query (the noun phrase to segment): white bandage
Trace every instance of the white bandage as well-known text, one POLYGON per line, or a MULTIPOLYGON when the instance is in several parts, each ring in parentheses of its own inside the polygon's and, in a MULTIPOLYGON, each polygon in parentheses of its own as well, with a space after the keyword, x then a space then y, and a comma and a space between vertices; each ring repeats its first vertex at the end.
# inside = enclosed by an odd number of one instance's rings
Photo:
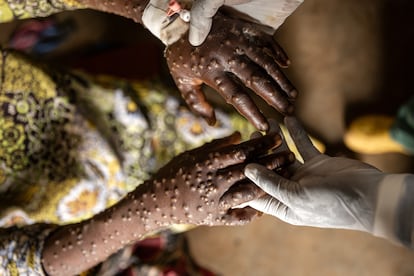
POLYGON ((171 45, 179 39, 188 31, 189 27, 190 15, 188 11, 184 9, 177 13, 172 15, 168 15, 169 5, 169 0, 151 0, 148 4, 144 11, 142 18, 143 23, 148 30, 157 37, 166 45, 171 45))

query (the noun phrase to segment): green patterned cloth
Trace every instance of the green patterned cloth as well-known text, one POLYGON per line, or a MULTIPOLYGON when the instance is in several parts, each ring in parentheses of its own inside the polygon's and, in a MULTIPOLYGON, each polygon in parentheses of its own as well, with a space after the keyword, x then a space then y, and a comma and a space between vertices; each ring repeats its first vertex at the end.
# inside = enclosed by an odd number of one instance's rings
POLYGON ((40 264, 39 246, 41 246, 44 235, 32 235, 26 231, 28 225, 43 223, 60 225, 77 222, 90 217, 117 202, 127 193, 134 189, 174 156, 188 149, 200 146, 210 140, 231 134, 236 129, 242 129, 246 138, 254 129, 240 115, 217 112, 218 124, 212 128, 204 120, 195 116, 176 98, 170 95, 169 90, 157 81, 134 83, 104 77, 94 78, 78 73, 62 73, 34 64, 16 52, 0 51, 0 227, 21 226, 0 234, 0 258, 11 267, 17 266, 16 271, 22 271, 31 265, 28 260, 40 264))
POLYGON ((410 100, 399 109, 394 123, 391 128, 391 134, 392 138, 404 146, 404 148, 414 154, 414 96, 410 100))
POLYGON ((4 22, 16 19, 21 19, 39 17, 43 17, 59 12, 67 10, 79 9, 84 8, 77 0, 0 0, 0 22, 4 22))

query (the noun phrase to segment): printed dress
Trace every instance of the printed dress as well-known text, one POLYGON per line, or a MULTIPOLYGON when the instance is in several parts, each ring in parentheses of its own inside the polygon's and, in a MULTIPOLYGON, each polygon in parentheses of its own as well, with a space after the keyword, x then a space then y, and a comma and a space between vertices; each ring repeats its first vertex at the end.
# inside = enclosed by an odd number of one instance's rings
POLYGON ((40 260, 43 238, 57 225, 72 223, 88 218, 120 200, 126 193, 134 189, 171 158, 181 152, 199 146, 212 139, 229 135, 236 129, 243 129, 246 135, 254 130, 243 118, 235 114, 217 113, 218 123, 213 127, 194 115, 158 81, 134 83, 104 77, 94 78, 78 73, 62 73, 33 63, 16 52, 1 50, 0 55, 0 226, 6 230, 1 233, 0 250, 0 275, 24 275, 41 271, 40 260))

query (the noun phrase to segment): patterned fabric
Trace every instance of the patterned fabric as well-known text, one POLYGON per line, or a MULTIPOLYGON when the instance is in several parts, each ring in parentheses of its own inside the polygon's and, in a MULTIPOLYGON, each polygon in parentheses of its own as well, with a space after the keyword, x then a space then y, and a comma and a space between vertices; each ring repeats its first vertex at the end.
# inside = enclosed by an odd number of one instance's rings
POLYGON ((404 148, 412 154, 414 154, 414 97, 411 97, 406 103, 399 108, 397 115, 393 124, 390 130, 391 135, 393 139, 399 143, 404 146, 404 148))
MULTIPOLYGON (((165 163, 182 151, 199 146, 212 139, 229 135, 236 128, 250 133, 254 130, 241 116, 217 112, 218 123, 215 127, 208 126, 203 119, 196 117, 175 98, 167 95, 168 90, 157 81, 133 83, 107 78, 93 78, 79 74, 65 74, 35 65, 15 52, 0 51, 0 227, 21 226, 37 223, 51 223, 60 225, 77 222, 90 217, 115 203, 128 192, 134 189, 165 163)), ((1 245, 0 252, 10 252, 15 246, 13 242, 17 236, 29 237, 22 229, 13 233, 16 237, 1 245)), ((0 254, 3 259, 13 258, 7 262, 15 264, 21 269, 26 269, 21 254, 0 254)), ((28 245, 41 243, 24 238, 28 245)))
POLYGON ((17 228, 5 229, 0 229, 0 275, 6 276, 25 275, 45 275, 41 262, 41 256, 45 237, 49 234, 53 227, 45 225, 34 225, 21 229, 17 228))
POLYGON ((15 19, 21 19, 37 17, 43 17, 59 12, 66 10, 71 10, 75 9, 84 8, 78 2, 77 0, 0 0, 0 22, 4 22, 9 21, 15 19))

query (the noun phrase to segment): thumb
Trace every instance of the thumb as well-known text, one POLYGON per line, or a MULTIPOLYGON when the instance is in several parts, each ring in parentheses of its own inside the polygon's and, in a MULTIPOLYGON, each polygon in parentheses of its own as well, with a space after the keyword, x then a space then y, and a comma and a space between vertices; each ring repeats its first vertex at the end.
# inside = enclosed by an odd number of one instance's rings
POLYGON ((300 123, 295 117, 291 116, 287 116, 284 120, 289 133, 293 140, 300 154, 305 162, 310 159, 321 154, 318 150, 313 144, 308 135, 306 131, 300 123))
POLYGON ((190 22, 189 37, 189 41, 192 46, 199 46, 204 42, 210 31, 212 23, 212 19, 210 18, 200 18, 199 17, 195 23, 193 18, 190 22))
POLYGON ((197 0, 196 2, 195 0, 191 9, 191 16, 189 34, 189 42, 194 46, 198 46, 202 44, 206 38, 210 31, 212 24, 212 18, 216 13, 219 8, 224 4, 224 0, 197 0))
POLYGON ((258 164, 248 164, 244 170, 244 174, 253 182, 265 192, 269 195, 273 197, 285 205, 289 206, 291 201, 291 192, 295 193, 300 190, 299 184, 295 182, 285 178, 270 170, 265 167, 258 164))

